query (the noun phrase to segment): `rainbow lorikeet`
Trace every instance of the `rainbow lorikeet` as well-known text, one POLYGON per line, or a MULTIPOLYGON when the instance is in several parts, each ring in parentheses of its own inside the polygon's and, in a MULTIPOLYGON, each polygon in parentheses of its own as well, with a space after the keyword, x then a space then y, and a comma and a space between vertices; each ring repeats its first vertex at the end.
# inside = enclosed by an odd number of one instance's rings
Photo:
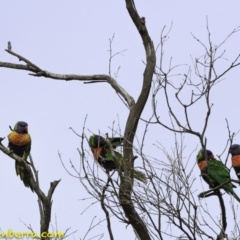
MULTIPOLYGON (((123 171, 123 166, 124 162, 122 154, 116 151, 115 150, 119 145, 120 147, 123 141, 123 138, 109 138, 108 140, 114 150, 114 154, 112 154, 106 141, 102 136, 96 135, 91 135, 89 139, 89 145, 93 154, 94 159, 105 169, 108 171, 110 171, 118 169, 122 171, 123 171)), ((146 178, 145 174, 141 172, 134 169, 133 170, 133 177, 140 181, 146 183, 146 178)))
POLYGON ((238 144, 233 144, 229 149, 230 154, 231 152, 232 158, 232 167, 233 167, 238 178, 240 181, 240 145, 238 144))
POLYGON ((210 150, 206 150, 207 158, 207 160, 205 159, 205 155, 204 150, 200 150, 198 153, 197 158, 197 162, 199 169, 200 169, 202 178, 206 181, 205 182, 209 184, 208 176, 207 175, 205 171, 206 167, 207 161, 210 161, 212 159, 214 159, 214 155, 213 154, 210 150))
MULTIPOLYGON (((31 138, 29 134, 28 133, 28 125, 26 122, 22 121, 18 121, 15 125, 13 130, 8 136, 9 144, 8 146, 10 150, 11 150, 17 155, 22 158, 22 160, 27 162, 28 155, 30 154, 31 146, 31 138)), ((33 188, 31 186, 29 179, 29 174, 30 174, 28 170, 24 168, 24 164, 18 161, 15 161, 15 167, 17 176, 18 175, 20 175, 20 177, 26 187, 30 187, 33 192, 33 188)))
MULTIPOLYGON (((229 170, 222 162, 213 158, 209 158, 211 159, 208 161, 207 160, 203 169, 205 175, 206 173, 207 181, 208 183, 210 188, 214 188, 228 181, 229 181, 228 183, 224 184, 221 188, 227 192, 227 193, 232 195, 239 203, 240 201, 240 199, 236 194, 233 189, 235 186, 230 181, 230 177, 229 170)), ((203 158, 204 151, 202 150, 201 149, 198 153, 197 157, 197 161, 203 158)), ((211 151, 209 150, 208 154, 211 154, 211 151)))

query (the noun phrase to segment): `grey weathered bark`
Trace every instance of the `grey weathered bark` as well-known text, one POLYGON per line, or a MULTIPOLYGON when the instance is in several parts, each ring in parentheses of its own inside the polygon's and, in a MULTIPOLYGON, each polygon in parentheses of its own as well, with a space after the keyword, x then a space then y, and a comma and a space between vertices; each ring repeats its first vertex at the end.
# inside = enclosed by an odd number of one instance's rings
POLYGON ((131 0, 126 0, 126 6, 130 16, 136 27, 142 39, 146 54, 146 65, 143 77, 142 89, 138 99, 136 103, 131 107, 129 115, 126 124, 124 135, 124 141, 123 148, 124 158, 126 163, 124 166, 124 178, 121 179, 121 183, 119 193, 120 203, 129 221, 137 233, 140 239, 145 240, 151 239, 146 226, 135 209, 133 203, 131 199, 131 195, 133 184, 133 177, 131 176, 133 165, 133 159, 134 159, 132 146, 135 135, 140 117, 144 108, 149 95, 149 92, 151 87, 152 79, 156 63, 156 59, 154 47, 153 43, 148 33, 145 23, 145 17, 140 18, 138 14, 133 1, 131 0))
MULTIPOLYGON (((38 198, 38 202, 40 214, 40 234, 49 232, 49 226, 51 219, 51 218, 52 196, 60 180, 56 181, 50 183, 50 187, 47 195, 44 194, 40 188, 39 183, 38 177, 38 173, 35 168, 32 159, 31 154, 30 157, 31 164, 33 171, 33 172, 26 162, 24 161, 18 156, 4 146, 1 142, 4 138, 0 138, 0 150, 11 158, 16 161, 21 161, 24 165, 24 167, 28 170, 29 174, 30 184, 36 194, 37 194, 38 198), (34 172, 35 177, 34 179, 33 173, 34 172)), ((47 238, 43 238, 41 239, 45 239, 47 238)))

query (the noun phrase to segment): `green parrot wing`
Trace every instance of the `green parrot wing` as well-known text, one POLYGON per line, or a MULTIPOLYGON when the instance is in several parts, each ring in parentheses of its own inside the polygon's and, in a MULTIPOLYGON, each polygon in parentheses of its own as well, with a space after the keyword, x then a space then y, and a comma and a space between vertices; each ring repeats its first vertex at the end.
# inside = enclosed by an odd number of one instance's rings
POLYGON ((115 148, 119 146, 121 146, 122 142, 123 142, 123 138, 115 137, 117 138, 110 138, 110 141, 113 148, 115 148))
MULTIPOLYGON (((222 162, 215 159, 212 160, 207 162, 207 172, 209 179, 209 183, 211 187, 217 187, 217 186, 226 182, 230 180, 230 176, 228 168, 226 168, 226 167, 222 162)), ((223 188, 226 192, 232 194, 240 203, 240 200, 233 190, 234 185, 230 182, 229 182, 225 184, 220 188, 223 188)))
POLYGON ((109 150, 106 154, 105 159, 108 160, 114 160, 114 158, 115 156, 115 160, 118 161, 122 162, 122 154, 118 153, 120 152, 114 151, 114 157, 113 156, 113 155, 109 150))
POLYGON ((214 186, 217 185, 221 184, 229 180, 230 178, 229 172, 228 170, 222 162, 215 159, 212 160, 207 162, 207 173, 209 176, 210 184, 212 183, 214 186))
MULTIPOLYGON (((122 154, 116 151, 114 151, 114 158, 113 155, 110 151, 108 151, 105 156, 105 160, 110 161, 114 161, 115 165, 115 169, 117 169, 121 171, 123 171, 123 167, 124 161, 122 154)), ((145 174, 137 170, 133 169, 133 177, 138 180, 144 183, 147 183, 147 180, 145 174)))
POLYGON ((28 136, 29 141, 27 145, 26 146, 23 157, 24 157, 24 158, 26 161, 30 153, 31 149, 31 141, 32 143, 30 135, 28 134, 26 134, 30 136, 28 136))

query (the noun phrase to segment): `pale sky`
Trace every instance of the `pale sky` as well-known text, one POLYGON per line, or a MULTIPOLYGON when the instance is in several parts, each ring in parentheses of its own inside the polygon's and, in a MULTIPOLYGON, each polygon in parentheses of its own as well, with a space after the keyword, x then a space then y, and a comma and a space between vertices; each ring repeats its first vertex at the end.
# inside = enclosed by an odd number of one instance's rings
MULTIPOLYGON (((61 180, 53 196, 52 223, 55 228, 55 215, 57 219, 58 231, 64 231, 71 226, 71 231, 78 230, 73 237, 78 238, 84 236, 93 217, 104 218, 99 202, 95 204, 89 209, 81 214, 94 200, 79 200, 89 196, 78 180, 69 176, 63 167, 58 156, 59 151, 66 166, 71 172, 70 160, 79 168, 79 156, 77 150, 80 146, 80 139, 68 128, 71 127, 80 134, 87 114, 86 133, 89 137, 91 132, 111 133, 110 129, 113 121, 120 125, 123 134, 128 111, 111 86, 105 83, 87 85, 77 81, 67 82, 29 76, 28 72, 11 69, 0 68, 0 101, 2 105, 0 123, 1 127, 0 137, 6 137, 10 131, 8 125, 13 126, 19 120, 28 122, 32 141, 31 153, 39 173, 40 185, 44 192, 48 192, 50 181, 61 180)), ((143 45, 139 35, 127 12, 124 1, 97 0, 79 1, 32 1, 28 0, 16 1, 9 0, 1 3, 0 14, 0 61, 18 63, 18 59, 4 51, 7 47, 7 42, 11 41, 13 51, 23 56, 46 71, 62 74, 108 74, 109 40, 114 34, 113 53, 126 49, 122 56, 118 55, 112 62, 112 74, 121 66, 117 80, 136 100, 141 88, 145 57, 143 45)), ((165 25, 168 29, 173 24, 169 40, 165 47, 166 67, 171 56, 174 64, 192 64, 191 56, 195 58, 205 54, 202 46, 193 39, 191 32, 207 45, 206 15, 214 44, 219 44, 232 30, 240 25, 239 9, 240 2, 235 0, 230 3, 226 1, 144 1, 136 0, 135 4, 140 16, 144 16, 149 33, 156 47, 159 42, 161 30, 165 25)), ((23 223, 30 224, 35 231, 39 233, 39 213, 36 195, 26 188, 15 173, 14 161, 0 152, 2 167, 0 186, 1 194, 0 215, 0 229, 5 232, 10 228, 16 231, 28 231, 23 223)), ((238 112, 240 81, 240 67, 226 75, 226 80, 218 84, 214 89, 211 101, 214 105, 207 133, 208 145, 215 155, 220 154, 224 148, 228 137, 225 118, 229 120, 231 129, 234 133, 240 129, 238 112)), ((164 155, 152 144, 158 141, 170 151, 174 143, 173 134, 154 124, 149 130, 145 144, 145 153, 164 161, 164 155)), ((234 35, 221 49, 226 51, 226 60, 221 60, 218 68, 221 70, 227 67, 240 52, 240 32, 234 35)), ((116 240, 135 239, 132 229, 114 221, 113 230, 116 240)), ((202 103, 194 109, 191 120, 196 130, 201 130, 206 110, 202 103)), ((198 143, 197 139, 188 135, 185 140, 186 147, 184 155, 187 159, 198 143)), ((209 189, 205 183, 201 183, 197 166, 194 167, 196 196, 200 191, 209 189)), ((105 233, 103 239, 109 239, 104 221, 87 239, 97 234, 105 233)), ((151 101, 148 102, 142 116, 147 119, 151 116, 151 101)), ((138 128, 137 135, 141 140, 145 124, 141 123, 138 128)), ((168 113, 163 105, 160 109, 164 120, 168 113)), ((226 193, 224 197, 226 206, 231 198, 226 193)), ((208 204, 216 204, 216 199, 207 199, 208 204)), ((192 167, 195 163, 195 152, 192 157, 192 167)), ((231 210, 228 211, 228 221, 231 221, 231 210)), ((233 142, 240 143, 239 134, 233 142)), ((231 224, 228 224, 227 232, 232 230, 231 224)), ((2 143, 7 146, 6 138, 2 143)), ((240 195, 239 187, 235 192, 240 195)), ((175 106, 181 116, 181 110, 175 106)), ((231 174, 234 179, 235 174, 232 170, 231 174)), ((174 105, 174 94, 171 98, 174 105)), ((87 143, 84 147, 89 150, 87 143)), ((219 211, 218 206, 215 211, 219 211)))

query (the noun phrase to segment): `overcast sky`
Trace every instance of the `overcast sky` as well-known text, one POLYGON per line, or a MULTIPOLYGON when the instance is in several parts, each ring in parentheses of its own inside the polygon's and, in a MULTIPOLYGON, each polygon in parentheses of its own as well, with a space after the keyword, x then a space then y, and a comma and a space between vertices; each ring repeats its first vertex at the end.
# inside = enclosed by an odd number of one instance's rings
MULTIPOLYGON (((70 126, 80 134, 87 114, 86 132, 88 136, 93 132, 109 133, 113 120, 120 125, 123 134, 128 110, 110 86, 106 83, 85 85, 81 82, 75 81, 67 82, 29 76, 27 72, 11 69, 0 68, 0 101, 2 105, 0 117, 0 137, 6 137, 10 131, 8 125, 13 126, 19 119, 28 122, 32 141, 32 154, 36 167, 39 171, 40 185, 46 194, 52 181, 62 179, 53 196, 52 223, 55 227, 55 216, 57 217, 58 231, 64 231, 68 227, 79 232, 74 234, 75 238, 83 237, 93 217, 100 219, 104 217, 99 203, 95 204, 87 211, 81 214, 93 200, 79 201, 89 196, 77 179, 70 177, 62 166, 58 156, 59 151, 66 166, 71 170, 69 159, 79 166, 79 158, 77 149, 80 145, 80 140, 69 128, 70 126)), ((7 47, 7 42, 11 41, 13 51, 25 57, 43 69, 52 72, 62 74, 108 74, 109 58, 109 39, 115 34, 112 47, 114 52, 128 50, 114 58, 112 64, 112 74, 120 67, 117 81, 136 99, 141 88, 145 57, 143 45, 138 33, 127 12, 124 1, 115 0, 87 1, 32 1, 28 0, 16 1, 9 0, 1 3, 0 12, 0 61, 18 63, 18 59, 4 51, 7 47)), ((240 7, 239 1, 201 1, 144 1, 136 0, 135 4, 140 16, 145 16, 149 33, 156 47, 159 42, 161 30, 166 25, 167 29, 174 23, 165 49, 166 65, 173 56, 173 64, 192 64, 191 57, 195 58, 204 54, 204 48, 192 38, 192 33, 207 44, 206 16, 207 15, 213 43, 218 44, 235 28, 240 25, 239 11, 240 7)), ((37 202, 37 196, 27 189, 15 174, 14 161, 0 152, 2 168, 0 186, 1 195, 0 214, 0 225, 2 232, 11 227, 14 231, 27 231, 23 223, 30 224, 35 231, 39 233, 39 212, 37 202)), ((224 148, 228 135, 226 128, 225 117, 229 120, 231 130, 235 132, 240 129, 238 109, 240 82, 240 69, 235 69, 226 76, 226 80, 217 85, 210 100, 214 105, 207 133, 208 145, 215 154, 220 154, 224 148)), ((145 144, 145 153, 163 160, 163 154, 152 145, 157 140, 169 150, 174 146, 173 134, 160 127, 151 126, 145 144)), ((234 35, 221 49, 227 51, 225 60, 220 61, 219 70, 226 68, 240 52, 240 32, 234 35)), ((115 222, 114 229, 115 240, 133 239, 133 230, 115 222)), ((194 111, 191 120, 197 131, 203 127, 203 117, 206 109, 201 103, 194 111)), ((188 157, 190 153, 199 144, 196 138, 186 136, 184 157, 188 157)), ((196 179, 194 189, 208 189, 205 183, 201 184, 199 177, 199 171, 196 165, 195 172, 196 179)), ((142 117, 149 118, 151 114, 151 101, 148 101, 142 117)), ((97 227, 94 233, 106 232, 106 224, 102 222, 101 227, 97 227)), ((142 138, 144 124, 140 124, 137 133, 138 139, 142 138)), ((169 113, 163 106, 163 117, 169 113)), ((235 143, 240 143, 239 134, 235 139, 235 143)), ((225 194, 226 204, 231 198, 225 194)), ((192 167, 195 163, 195 153, 192 159, 192 167)), ((103 239, 110 239, 106 233, 103 239)), ((7 146, 7 139, 2 143, 7 146)), ((240 196, 240 189, 235 190, 240 196)), ((227 228, 231 231, 231 223, 227 228)), ((90 150, 86 144, 85 149, 90 150)))

